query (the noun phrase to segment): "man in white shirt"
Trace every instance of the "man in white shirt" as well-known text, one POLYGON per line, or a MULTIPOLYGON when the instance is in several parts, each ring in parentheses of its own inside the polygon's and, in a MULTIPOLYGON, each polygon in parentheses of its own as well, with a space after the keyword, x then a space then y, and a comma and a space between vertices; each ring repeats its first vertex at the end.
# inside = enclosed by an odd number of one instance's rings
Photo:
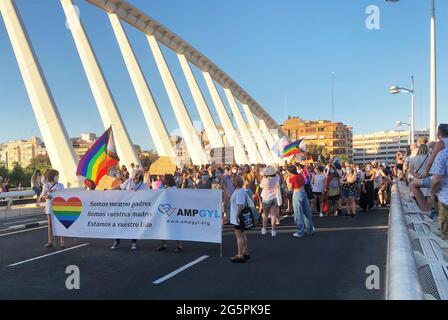
POLYGON ((124 183, 120 185, 119 189, 123 190, 132 191, 143 191, 148 189, 147 185, 144 183, 143 179, 143 175, 139 174, 140 173, 135 173, 132 178, 127 179, 124 183))
POLYGON ((133 163, 131 163, 129 172, 130 176, 128 177, 133 178, 135 176, 136 172, 135 168, 135 164, 133 163))

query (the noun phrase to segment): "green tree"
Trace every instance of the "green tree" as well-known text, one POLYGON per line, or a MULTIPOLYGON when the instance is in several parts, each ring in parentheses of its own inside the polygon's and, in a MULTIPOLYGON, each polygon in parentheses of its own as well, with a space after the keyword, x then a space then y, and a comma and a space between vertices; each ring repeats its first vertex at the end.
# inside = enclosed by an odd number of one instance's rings
POLYGON ((329 152, 324 145, 320 145, 317 150, 318 157, 318 161, 322 163, 323 163, 327 162, 330 157, 330 153, 329 152))
POLYGON ((307 152, 310 157, 311 157, 313 161, 318 161, 318 155, 317 151, 318 149, 316 144, 312 143, 311 143, 307 145, 307 152))
POLYGON ((39 170, 43 172, 48 169, 51 169, 52 167, 49 157, 46 155, 37 155, 37 156, 32 159, 31 158, 30 164, 25 168, 28 170, 34 172, 35 170, 39 170))
POLYGON ((141 163, 144 170, 148 170, 152 163, 156 161, 159 158, 157 154, 156 153, 152 153, 150 154, 141 154, 139 157, 141 163))
POLYGON ((0 176, 4 178, 4 179, 8 177, 9 177, 9 171, 4 162, 0 162, 0 176))
POLYGON ((13 168, 10 173, 9 176, 11 187, 18 187, 19 183, 23 186, 29 185, 30 184, 29 180, 27 185, 26 176, 24 170, 21 165, 17 162, 13 162, 13 168))
POLYGON ((329 151, 328 151, 324 145, 317 145, 313 143, 310 143, 307 147, 307 152, 314 162, 319 162, 324 163, 329 159, 330 155, 329 151))

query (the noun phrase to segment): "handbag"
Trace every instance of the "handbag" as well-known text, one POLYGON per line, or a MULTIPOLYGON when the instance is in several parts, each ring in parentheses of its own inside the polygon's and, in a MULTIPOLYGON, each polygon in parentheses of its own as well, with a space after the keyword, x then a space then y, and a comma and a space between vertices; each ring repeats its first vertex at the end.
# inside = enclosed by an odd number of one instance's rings
POLYGON ((280 186, 279 186, 276 191, 276 197, 278 206, 281 207, 282 205, 282 194, 280 186))
POLYGON ((428 160, 429 155, 430 154, 428 154, 423 161, 419 167, 415 172, 418 173, 423 166, 426 162, 427 158, 428 160))
POLYGON ((329 198, 325 197, 322 209, 323 214, 324 213, 329 213, 329 208, 328 199, 329 198))
POLYGON ((248 201, 247 200, 249 196, 248 196, 246 192, 245 191, 246 200, 246 204, 240 214, 240 225, 241 231, 243 231, 251 229, 255 227, 255 220, 254 215, 252 209, 249 205, 248 201))

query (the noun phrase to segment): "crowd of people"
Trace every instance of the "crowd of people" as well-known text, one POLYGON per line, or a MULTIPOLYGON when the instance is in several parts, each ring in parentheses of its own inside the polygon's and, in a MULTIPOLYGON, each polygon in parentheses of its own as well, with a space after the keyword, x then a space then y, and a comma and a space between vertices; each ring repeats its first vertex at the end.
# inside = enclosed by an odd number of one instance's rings
MULTIPOLYGON (((363 211, 372 210, 374 206, 385 206, 389 198, 392 175, 392 169, 384 164, 375 163, 362 166, 347 162, 342 164, 337 158, 325 163, 301 162, 285 164, 284 166, 270 165, 222 165, 186 166, 176 169, 174 174, 152 175, 132 163, 129 170, 125 165, 112 169, 109 174, 123 182, 117 189, 128 190, 139 190, 174 188, 189 189, 218 189, 222 191, 222 201, 223 223, 234 226, 238 249, 238 253, 231 260, 235 262, 243 262, 250 258, 245 231, 241 224, 241 213, 245 206, 253 207, 258 214, 262 236, 268 235, 268 231, 273 238, 277 235, 276 226, 280 224, 280 216, 293 215, 298 230, 292 236, 299 238, 314 234, 313 214, 322 217, 331 215, 336 216, 344 215, 350 217, 356 217, 358 200, 363 211), (341 214, 345 205, 345 214, 341 214)), ((93 181, 86 181, 87 188, 94 190, 95 186, 93 181)), ((157 249, 158 251, 167 250, 166 241, 157 249)), ((118 238, 112 246, 112 250, 117 248, 121 242, 118 238)), ((180 252, 184 249, 178 240, 176 251, 180 252)), ((132 249, 136 249, 136 240, 132 240, 132 249)))
MULTIPOLYGON (((246 206, 253 207, 255 212, 259 213, 258 221, 261 226, 261 235, 266 236, 269 228, 271 237, 277 236, 276 226, 280 224, 280 216, 293 216, 297 229, 293 236, 297 238, 311 235, 315 232, 313 217, 339 216, 356 217, 358 211, 367 212, 379 207, 386 207, 390 202, 391 187, 394 178, 400 179, 409 184, 413 195, 423 211, 435 211, 436 194, 439 194, 438 205, 443 237, 448 240, 448 223, 447 168, 448 124, 441 124, 438 131, 439 141, 434 144, 429 144, 426 138, 421 137, 416 144, 411 144, 405 152, 401 151, 397 152, 395 165, 391 166, 385 163, 371 162, 360 165, 348 162, 341 163, 338 158, 330 159, 324 163, 305 161, 280 165, 221 165, 186 166, 176 169, 175 174, 153 175, 132 163, 129 169, 124 165, 111 169, 109 174, 122 182, 116 189, 141 191, 151 189, 181 188, 186 189, 218 189, 222 191, 222 201, 223 223, 234 225, 238 253, 232 258, 232 262, 243 262, 250 259, 247 237, 241 221, 241 213, 246 206)), ((47 199, 47 213, 49 213, 50 192, 64 188, 58 181, 57 171, 51 170, 41 175, 39 171, 32 177, 32 186, 41 199, 47 199)), ((53 247, 50 218, 49 221, 49 241, 45 247, 53 247)), ((86 189, 95 190, 95 182, 86 179, 86 189)), ((163 240, 157 251, 167 250, 167 243, 163 240)), ((120 244, 120 239, 116 239, 111 249, 116 249, 120 244)), ((182 244, 177 240, 177 252, 183 251, 182 244)), ((136 240, 132 240, 132 249, 136 249, 136 240)), ((60 246, 64 245, 63 238, 60 246)))

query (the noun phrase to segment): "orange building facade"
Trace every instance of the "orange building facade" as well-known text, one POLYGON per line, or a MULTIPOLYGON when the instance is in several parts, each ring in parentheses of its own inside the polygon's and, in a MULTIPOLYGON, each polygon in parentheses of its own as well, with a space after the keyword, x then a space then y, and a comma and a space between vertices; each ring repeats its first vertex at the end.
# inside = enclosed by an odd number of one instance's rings
POLYGON ((317 146, 324 146, 332 158, 333 157, 337 157, 351 161, 353 158, 353 130, 351 126, 348 126, 340 122, 334 122, 326 120, 311 121, 302 119, 298 117, 288 117, 288 119, 283 123, 282 128, 292 141, 304 138, 306 139, 307 148, 313 144, 317 146))

